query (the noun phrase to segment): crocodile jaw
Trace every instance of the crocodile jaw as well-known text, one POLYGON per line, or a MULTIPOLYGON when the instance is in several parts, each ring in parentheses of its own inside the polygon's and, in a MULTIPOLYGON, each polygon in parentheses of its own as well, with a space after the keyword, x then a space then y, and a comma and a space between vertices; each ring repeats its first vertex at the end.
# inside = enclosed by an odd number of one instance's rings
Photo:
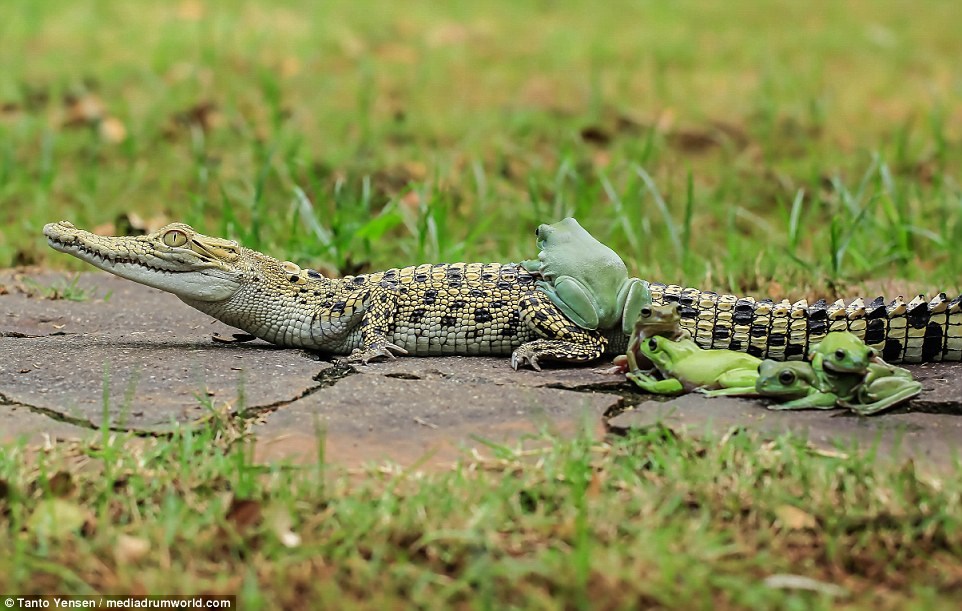
POLYGON ((243 273, 222 262, 205 260, 184 249, 169 249, 156 240, 157 233, 139 237, 105 237, 77 229, 70 223, 62 221, 45 225, 44 232, 49 245, 54 249, 74 256, 100 269, 138 283, 172 293, 182 298, 208 302, 223 301, 233 296, 241 287, 243 273))

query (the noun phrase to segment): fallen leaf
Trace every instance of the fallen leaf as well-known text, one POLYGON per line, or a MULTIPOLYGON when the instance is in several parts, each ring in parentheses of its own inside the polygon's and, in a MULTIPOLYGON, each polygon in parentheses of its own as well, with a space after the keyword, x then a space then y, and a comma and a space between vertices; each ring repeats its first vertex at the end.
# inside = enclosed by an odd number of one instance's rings
POLYGON ((105 108, 102 102, 96 95, 89 93, 85 93, 81 95, 73 95, 69 96, 65 99, 66 109, 65 125, 72 126, 87 125, 101 120, 105 114, 105 108))
POLYGON ((226 520, 234 526, 239 531, 248 529, 260 523, 263 517, 262 505, 259 501, 247 499, 237 499, 236 497, 232 499, 226 515, 226 520))
POLYGON ((79 532, 87 522, 89 515, 86 510, 74 503, 60 498, 51 498, 40 501, 26 523, 27 530, 35 535, 52 539, 61 539, 79 532))
POLYGON ((123 123, 118 119, 114 117, 107 117, 100 122, 98 129, 101 139, 109 143, 116 144, 124 141, 127 136, 127 130, 123 123))
POLYGON ((782 527, 790 530, 813 529, 817 526, 816 518, 812 515, 792 505, 784 504, 775 508, 775 512, 777 521, 782 527))
POLYGON ((301 537, 292 530, 292 517, 289 511, 282 507, 273 507, 268 513, 266 521, 270 529, 284 546, 290 548, 298 547, 301 543, 301 537))
POLYGON ((848 596, 848 590, 840 586, 800 575, 790 574, 774 574, 767 577, 763 580, 763 584, 767 587, 775 589, 782 589, 803 590, 817 592, 834 597, 841 597, 848 596))
POLYGON ((183 0, 178 6, 176 12, 177 18, 187 21, 199 21, 204 15, 204 4, 198 0, 183 0))
POLYGON ((611 140, 611 135, 604 128, 597 126, 588 126, 581 129, 580 136, 583 141, 602 146, 609 144, 611 140))
POLYGON ((296 57, 290 56, 282 59, 280 63, 279 70, 282 77, 291 77, 297 75, 301 70, 301 65, 299 59, 296 57))
POLYGON ((48 482, 50 493, 54 496, 62 498, 68 496, 75 490, 76 486, 69 472, 60 471, 50 478, 48 482))
POLYGON ((114 548, 114 555, 118 565, 136 562, 146 556, 150 549, 150 543, 147 539, 120 534, 114 548))

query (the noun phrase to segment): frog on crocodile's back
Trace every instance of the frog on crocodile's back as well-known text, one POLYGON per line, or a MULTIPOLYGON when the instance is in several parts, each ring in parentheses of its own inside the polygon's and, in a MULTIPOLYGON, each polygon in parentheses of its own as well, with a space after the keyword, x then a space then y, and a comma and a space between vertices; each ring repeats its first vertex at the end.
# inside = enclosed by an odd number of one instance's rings
POLYGON ((573 218, 567 218, 553 225, 541 224, 537 230, 539 252, 538 259, 522 261, 521 265, 530 272, 542 275, 537 285, 562 312, 580 327, 590 330, 614 328, 620 324, 624 333, 629 335, 641 309, 652 302, 646 282, 636 278, 630 278, 623 260, 611 249, 598 241, 573 218))

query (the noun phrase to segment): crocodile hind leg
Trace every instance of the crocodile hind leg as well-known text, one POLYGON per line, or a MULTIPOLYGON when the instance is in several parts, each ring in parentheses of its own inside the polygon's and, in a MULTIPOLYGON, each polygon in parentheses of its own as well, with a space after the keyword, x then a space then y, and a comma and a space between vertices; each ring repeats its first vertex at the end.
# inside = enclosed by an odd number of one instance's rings
POLYGON ((539 293, 531 293, 520 299, 519 310, 521 321, 538 334, 542 338, 525 343, 513 352, 511 362, 514 369, 529 363, 536 371, 541 371, 540 361, 545 360, 565 362, 585 362, 601 358, 608 341, 600 332, 584 330, 569 319, 545 296, 539 293))

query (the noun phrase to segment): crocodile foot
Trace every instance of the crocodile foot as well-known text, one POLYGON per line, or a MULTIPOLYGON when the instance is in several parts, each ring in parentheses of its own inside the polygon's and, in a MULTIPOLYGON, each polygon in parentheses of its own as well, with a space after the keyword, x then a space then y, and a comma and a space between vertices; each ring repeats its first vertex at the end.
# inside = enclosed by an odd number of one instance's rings
POLYGON ((397 354, 404 355, 408 354, 407 350, 390 342, 384 341, 379 341, 363 349, 357 348, 347 357, 343 361, 347 363, 360 363, 365 365, 370 361, 383 358, 388 359, 395 359, 397 354))
POLYGON ((514 351, 511 358, 511 367, 516 370, 529 364, 535 371, 541 371, 542 369, 538 361, 538 351, 534 350, 524 349, 527 347, 523 346, 514 351))

